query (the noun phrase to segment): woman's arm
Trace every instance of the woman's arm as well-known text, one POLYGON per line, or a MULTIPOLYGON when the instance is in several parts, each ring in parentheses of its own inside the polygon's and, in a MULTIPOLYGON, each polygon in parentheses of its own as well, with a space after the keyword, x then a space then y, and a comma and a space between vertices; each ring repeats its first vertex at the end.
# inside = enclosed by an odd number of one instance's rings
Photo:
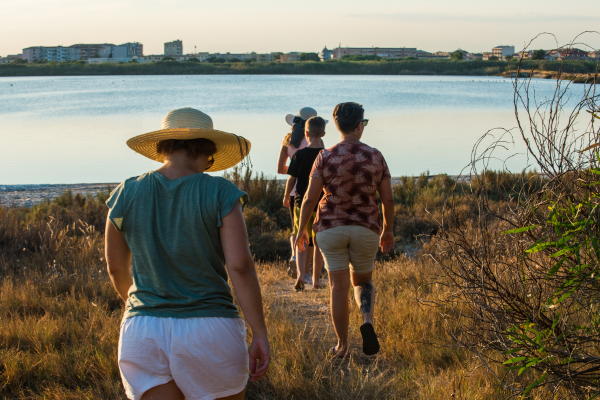
POLYGON ((395 243, 393 233, 394 204, 391 183, 391 179, 381 180, 378 189, 379 195, 382 203, 383 211, 383 231, 380 238, 380 246, 383 253, 387 253, 393 248, 395 243))
POLYGON ((300 215, 299 229, 296 241, 296 247, 303 253, 306 244, 308 244, 309 240, 307 229, 308 222, 313 211, 318 202, 325 183, 322 178, 317 178, 311 177, 309 181, 309 187, 303 199, 300 215))
POLYGON ((252 331, 252 342, 249 349, 250 363, 250 370, 252 374, 252 380, 260 379, 267 371, 270 360, 270 350, 267 331, 263 311, 261 291, 252 256, 249 249, 246 227, 240 202, 238 202, 229 214, 223 218, 219 233, 228 272, 235 293, 238 299, 245 317, 252 331))
POLYGON ((286 186, 285 191, 283 202, 284 207, 289 208, 290 206, 290 199, 291 193, 296 183, 297 179, 296 177, 290 176, 286 182, 286 186))
POLYGON ((105 233, 105 256, 107 264, 107 269, 113 285, 125 303, 128 297, 128 292, 133 283, 132 275, 130 269, 132 257, 131 252, 125 239, 122 233, 116 230, 112 222, 107 217, 105 233))
POLYGON ((288 169, 289 168, 285 165, 288 157, 287 152, 287 146, 286 146, 282 144, 279 157, 278 159, 277 168, 277 173, 280 174, 286 174, 288 169))

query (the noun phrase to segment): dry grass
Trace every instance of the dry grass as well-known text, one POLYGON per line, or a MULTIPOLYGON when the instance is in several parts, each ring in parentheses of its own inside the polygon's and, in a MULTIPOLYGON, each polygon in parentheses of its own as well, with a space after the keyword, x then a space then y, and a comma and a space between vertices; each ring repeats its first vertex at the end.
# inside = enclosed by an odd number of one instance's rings
MULTIPOLYGON (((0 207, 0 399, 125 399, 116 360, 118 335, 123 306, 107 278, 102 231, 106 209, 103 203, 106 193, 96 198, 69 195, 31 209, 16 210, 0 207)), ((400 257, 378 264, 375 275, 377 294, 375 324, 383 347, 379 355, 370 358, 361 354, 358 328, 361 322, 358 311, 351 298, 351 357, 341 361, 328 359, 327 349, 336 342, 329 314, 328 290, 310 290, 300 294, 294 293, 282 263, 272 262, 256 263, 262 287, 274 358, 267 379, 248 385, 248 399, 386 399, 390 398, 435 399, 440 398, 495 399, 507 396, 490 372, 465 351, 431 344, 450 342, 439 310, 422 305, 414 299, 435 300, 442 288, 426 284, 441 275, 441 269, 426 257, 415 259, 400 257)))
MULTIPOLYGON (((313 290, 300 294, 293 292, 282 263, 257 264, 264 294, 273 353, 273 362, 267 379, 249 385, 248 398, 257 399, 290 398, 301 399, 446 398, 451 393, 471 399, 494 399, 502 396, 498 386, 489 374, 461 351, 433 346, 427 343, 432 339, 438 340, 446 335, 440 317, 434 309, 419 306, 413 298, 435 296, 435 292, 425 293, 418 287, 439 270, 431 263, 401 258, 395 261, 378 264, 376 276, 377 298, 376 325, 382 342, 382 352, 373 358, 362 355, 358 334, 359 316, 356 306, 352 304, 351 338, 353 345, 352 355, 345 361, 330 360, 325 352, 335 341, 329 314, 327 290, 313 290)), ((102 254, 101 234, 91 239, 96 251, 83 258, 53 262, 43 261, 37 254, 25 254, 18 259, 2 257, 0 262, 3 278, 0 291, 0 397, 8 399, 124 399, 116 358, 119 325, 123 308, 106 275, 102 254)))

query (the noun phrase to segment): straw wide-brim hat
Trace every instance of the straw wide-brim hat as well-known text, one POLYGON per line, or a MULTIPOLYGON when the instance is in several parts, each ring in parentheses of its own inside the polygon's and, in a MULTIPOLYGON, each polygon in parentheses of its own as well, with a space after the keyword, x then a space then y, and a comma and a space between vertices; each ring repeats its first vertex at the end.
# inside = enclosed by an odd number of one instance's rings
MULTIPOLYGON (((303 107, 305 108, 301 108, 297 113, 297 117, 298 116, 301 118, 306 121, 310 118, 318 115, 316 110, 314 108, 308 107, 303 107)), ((291 126, 295 125, 293 121, 296 116, 291 114, 287 114, 285 118, 286 122, 291 126)), ((328 123, 327 119, 324 123, 328 123)))
POLYGON ((202 138, 209 139, 215 143, 217 151, 213 156, 214 162, 212 166, 205 171, 210 172, 221 171, 232 167, 241 162, 249 154, 251 147, 251 142, 241 136, 213 129, 213 122, 210 116, 194 108, 186 107, 170 111, 162 120, 162 129, 133 137, 127 141, 127 145, 136 152, 146 157, 159 162, 164 162, 164 156, 157 152, 157 145, 160 141, 172 139, 183 140, 202 138))

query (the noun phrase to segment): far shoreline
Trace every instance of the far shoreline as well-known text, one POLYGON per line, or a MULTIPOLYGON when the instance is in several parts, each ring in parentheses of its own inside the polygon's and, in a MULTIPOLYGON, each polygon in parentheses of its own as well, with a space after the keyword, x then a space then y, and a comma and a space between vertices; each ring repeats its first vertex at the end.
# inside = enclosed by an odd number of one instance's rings
MULTIPOLYGON (((0 184, 0 206, 9 207, 30 207, 43 202, 47 199, 51 201, 55 198, 64 194, 65 192, 70 191, 73 195, 78 194, 86 196, 94 196, 99 193, 115 189, 121 182, 113 182, 111 183, 88 183, 66 184, 0 184)), ((469 181, 468 176, 462 175, 448 175, 453 179, 459 181, 469 181)), ((401 183, 401 177, 391 177, 392 184, 401 183)), ((285 183, 285 179, 276 179, 280 183, 285 183)), ((429 175, 429 179, 438 175, 429 175)), ((413 177, 418 179, 418 176, 413 177)))
POLYGON ((405 75, 426 76, 430 75, 449 76, 511 76, 516 70, 535 70, 535 73, 552 76, 561 71, 573 74, 595 74, 598 70, 598 63, 593 61, 534 61, 530 60, 520 61, 485 61, 481 60, 469 61, 441 60, 402 60, 398 61, 336 61, 281 63, 271 62, 249 63, 197 63, 186 61, 162 61, 150 63, 90 64, 83 62, 73 62, 34 64, 0 64, 0 77, 82 76, 116 76, 139 75, 405 75))

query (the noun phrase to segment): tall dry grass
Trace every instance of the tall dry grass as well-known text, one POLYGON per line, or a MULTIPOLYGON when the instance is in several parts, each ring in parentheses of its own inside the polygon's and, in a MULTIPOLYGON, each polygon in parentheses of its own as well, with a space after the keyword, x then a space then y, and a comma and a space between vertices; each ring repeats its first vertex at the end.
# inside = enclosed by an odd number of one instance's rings
MULTIPOLYGON (((0 208, 0 399, 125 399, 116 361, 118 334, 123 307, 107 276, 103 252, 103 227, 106 209, 103 203, 108 193, 87 197, 66 193, 61 198, 26 209, 0 208)), ((365 357, 360 350, 359 314, 350 297, 352 314, 351 327, 352 355, 346 360, 330 360, 326 350, 336 342, 328 311, 328 292, 321 290, 294 293, 282 262, 258 262, 257 267, 264 294, 266 315, 274 355, 268 378, 248 385, 248 398, 255 399, 377 399, 399 398, 432 399, 453 397, 469 399, 495 399, 507 396, 490 372, 475 359, 462 350, 435 345, 442 342, 452 342, 439 311, 425 304, 438 298, 443 288, 427 284, 442 273, 439 267, 425 256, 416 259, 400 257, 378 264, 375 275, 377 294, 375 323, 383 349, 376 357, 365 357)), ((279 227, 270 218, 279 211, 266 209, 264 201, 262 206, 250 205, 268 217, 262 219, 247 212, 246 218, 259 220, 263 230, 251 233, 259 236, 279 227)), ((259 195, 273 189, 259 183, 257 187, 245 189, 259 195)), ((413 207, 418 207, 420 201, 425 192, 418 192, 413 207)), ((424 190, 436 191, 421 179, 424 190)), ((251 222, 248 229, 254 229, 259 222, 251 222)))
MULTIPOLYGON (((266 263, 256 265, 264 292, 266 315, 272 345, 273 359, 268 378, 249 385, 248 398, 255 399, 295 398, 302 399, 447 398, 450 392, 465 398, 492 399, 502 395, 500 388, 488 373, 460 351, 432 346, 429 342, 446 334, 439 315, 431 308, 419 306, 414 297, 430 298, 438 288, 420 289, 429 275, 440 273, 431 262, 401 259, 378 265, 375 284, 378 289, 375 321, 383 349, 380 355, 368 359, 359 349, 358 327, 361 323, 356 306, 352 306, 351 339, 354 345, 352 356, 345 361, 334 361, 327 357, 327 350, 335 341, 327 306, 327 294, 324 290, 293 294, 282 264, 266 263)), ((107 277, 101 255, 102 245, 101 234, 83 238, 95 249, 83 256, 77 252, 55 255, 60 261, 44 260, 32 254, 24 254, 18 258, 2 257, 0 267, 4 271, 0 292, 0 396, 5 399, 125 399, 116 360, 119 327, 123 308, 107 277)))

